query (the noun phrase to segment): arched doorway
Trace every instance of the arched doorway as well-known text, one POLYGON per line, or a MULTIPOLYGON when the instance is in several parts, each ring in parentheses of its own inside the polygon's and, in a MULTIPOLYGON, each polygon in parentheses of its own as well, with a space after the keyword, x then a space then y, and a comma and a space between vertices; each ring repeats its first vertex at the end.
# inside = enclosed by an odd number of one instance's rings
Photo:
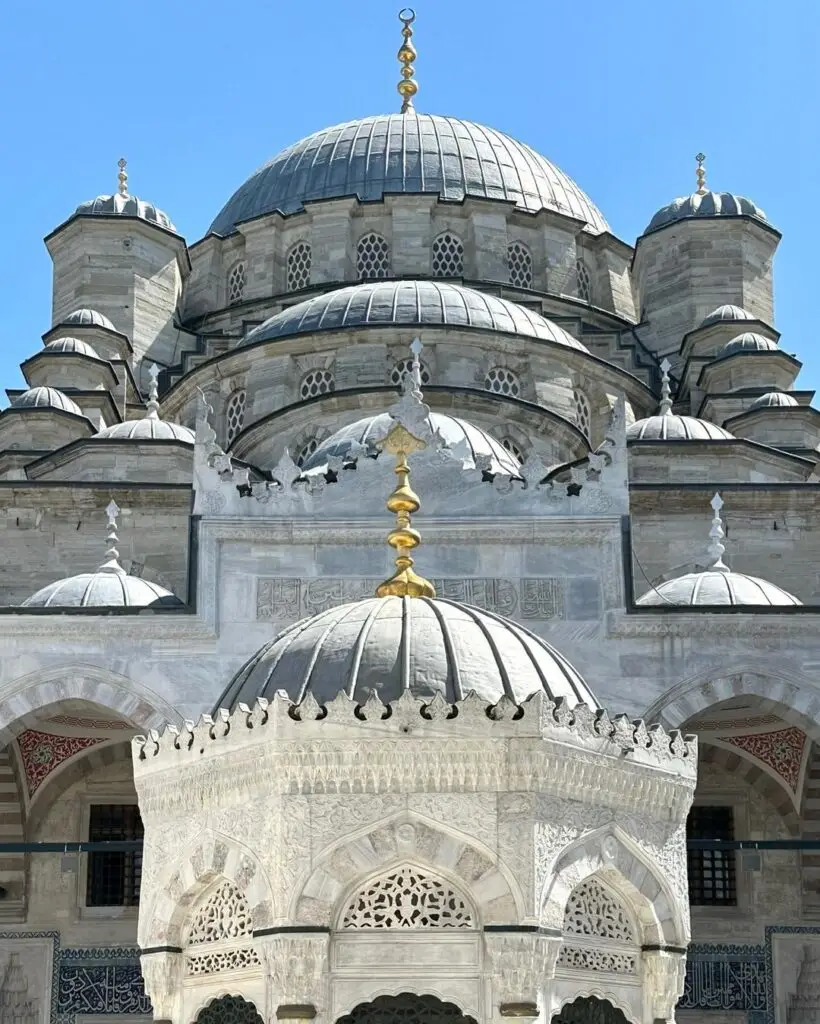
POLYGON ((402 993, 396 996, 380 996, 371 1002, 358 1004, 350 1013, 339 1018, 336 1024, 476 1024, 473 1018, 466 1015, 453 1003, 444 1002, 432 995, 419 995, 412 993, 402 993))
POLYGON ((552 1019, 552 1024, 630 1024, 623 1013, 607 1000, 593 997, 578 998, 564 1006, 552 1019))
POLYGON ((196 1024, 264 1024, 263 1020, 253 1003, 246 1000, 240 996, 227 995, 213 1000, 200 1010, 196 1018, 196 1024))

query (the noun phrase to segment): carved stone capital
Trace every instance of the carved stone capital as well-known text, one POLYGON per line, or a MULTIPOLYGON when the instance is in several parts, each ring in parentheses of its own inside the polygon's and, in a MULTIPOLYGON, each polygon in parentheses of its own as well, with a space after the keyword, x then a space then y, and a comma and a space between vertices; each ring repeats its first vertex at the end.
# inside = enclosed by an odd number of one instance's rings
POLYGON ((182 953, 170 952, 158 952, 140 956, 140 966, 146 992, 152 1004, 155 1020, 174 1020, 177 998, 182 989, 183 965, 182 953))
POLYGON ((644 984, 644 1002, 645 1008, 644 1019, 656 1021, 674 1021, 676 1005, 683 993, 685 977, 685 954, 659 950, 643 952, 642 965, 644 984))
POLYGON ((276 1020, 278 1007, 311 1006, 320 1011, 327 1006, 326 980, 328 975, 329 934, 324 932, 288 932, 256 938, 255 946, 265 966, 267 978, 267 1020, 276 1020))
POLYGON ((538 932, 489 932, 484 934, 485 950, 492 966, 493 1002, 496 1016, 500 1006, 514 1004, 535 1004, 541 1006, 545 983, 553 977, 561 942, 560 937, 550 937, 538 932))

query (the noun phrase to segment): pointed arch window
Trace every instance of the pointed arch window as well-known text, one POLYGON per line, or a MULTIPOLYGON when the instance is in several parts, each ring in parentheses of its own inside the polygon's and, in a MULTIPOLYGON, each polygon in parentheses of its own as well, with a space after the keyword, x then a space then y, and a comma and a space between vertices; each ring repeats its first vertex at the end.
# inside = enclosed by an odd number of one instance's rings
POLYGON ((432 272, 435 277, 462 277, 464 272, 464 248, 461 239, 453 233, 448 231, 441 234, 434 240, 432 248, 432 272))
POLYGON ((579 258, 576 262, 576 272, 578 296, 584 301, 588 303, 591 301, 591 281, 589 271, 583 259, 579 258))
POLYGON ((228 304, 232 305, 241 301, 244 296, 246 277, 245 262, 240 260, 234 264, 229 272, 227 282, 228 304))
POLYGON ((246 393, 245 389, 238 389, 230 397, 226 410, 226 436, 228 445, 230 445, 242 429, 244 424, 246 405, 246 393))
POLYGON ((359 280, 370 280, 385 279, 389 277, 390 269, 390 253, 387 241, 380 235, 371 231, 360 239, 357 246, 357 275, 359 280))
POLYGON ((590 436, 591 420, 591 414, 590 403, 583 391, 576 388, 574 392, 575 415, 576 425, 588 440, 590 436))

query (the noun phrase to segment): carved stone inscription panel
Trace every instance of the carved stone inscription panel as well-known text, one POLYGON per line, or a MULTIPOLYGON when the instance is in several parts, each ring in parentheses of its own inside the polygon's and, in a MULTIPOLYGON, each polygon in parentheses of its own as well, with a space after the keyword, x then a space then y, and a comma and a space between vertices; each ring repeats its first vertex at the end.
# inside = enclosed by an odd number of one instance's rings
MULTIPOLYGON (((601 612, 601 598, 599 581, 593 577, 532 577, 515 579, 487 577, 433 579, 437 596, 473 605, 497 614, 523 620, 567 619, 573 621, 597 620, 601 612)), ((296 577, 262 577, 257 580, 257 620, 289 621, 316 614, 334 606, 372 596, 381 579, 373 578, 336 578, 304 579, 296 577)))

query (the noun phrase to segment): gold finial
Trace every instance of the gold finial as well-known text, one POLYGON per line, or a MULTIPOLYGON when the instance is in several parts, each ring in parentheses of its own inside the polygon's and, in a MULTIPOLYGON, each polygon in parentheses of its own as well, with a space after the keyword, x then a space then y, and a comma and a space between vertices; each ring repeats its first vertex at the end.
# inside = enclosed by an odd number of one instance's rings
POLYGON ((421 543, 420 533, 410 526, 410 516, 420 508, 420 500, 408 483, 410 473, 407 457, 415 451, 419 451, 426 447, 425 443, 412 435, 405 427, 398 423, 379 446, 384 451, 397 457, 394 472, 398 478, 398 484, 387 500, 387 509, 396 515, 396 528, 388 535, 387 542, 398 553, 395 561, 397 572, 376 589, 377 597, 397 596, 402 597, 435 597, 435 589, 431 583, 413 572, 413 559, 409 553, 421 543))
POLYGON ((120 195, 128 195, 128 188, 127 183, 128 177, 126 170, 127 162, 125 158, 121 158, 118 162, 119 173, 118 174, 118 189, 120 195))
POLYGON ((704 153, 700 152, 696 154, 697 168, 696 172, 697 178, 697 187, 696 194, 701 195, 706 194, 707 190, 705 186, 706 182, 706 174, 704 164, 706 157, 704 153))
POLYGON ((404 40, 396 55, 402 66, 401 72, 402 81, 397 85, 397 89, 403 100, 401 110, 403 114, 413 110, 413 98, 418 90, 418 85, 414 78, 415 70, 412 63, 417 58, 417 53, 411 41, 413 33, 411 26, 417 16, 412 8, 404 8, 399 13, 398 17, 403 24, 402 35, 404 40))

